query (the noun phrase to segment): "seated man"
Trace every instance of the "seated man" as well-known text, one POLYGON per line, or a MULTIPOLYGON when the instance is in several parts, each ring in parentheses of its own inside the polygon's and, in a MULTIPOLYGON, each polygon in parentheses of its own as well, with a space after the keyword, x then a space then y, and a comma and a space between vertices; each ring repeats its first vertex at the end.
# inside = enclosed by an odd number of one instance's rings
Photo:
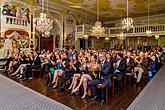
POLYGON ((138 79, 136 81, 137 85, 140 81, 143 73, 146 73, 148 70, 148 60, 144 57, 144 53, 142 52, 140 52, 139 55, 138 62, 137 60, 137 65, 134 69, 134 78, 138 79), (138 73, 138 77, 137 75, 138 73))
POLYGON ((111 80, 109 74, 108 74, 110 69, 110 65, 109 64, 106 60, 105 53, 101 53, 99 56, 101 64, 101 65, 98 77, 95 79, 88 82, 88 84, 91 89, 92 94, 92 98, 91 98, 92 100, 97 98, 97 94, 96 85, 98 84, 102 84, 102 90, 101 101, 101 105, 105 104, 105 100, 106 88, 111 82, 111 80))
POLYGON ((31 61, 31 65, 27 65, 23 73, 25 76, 24 80, 26 80, 32 76, 32 69, 35 69, 40 68, 41 61, 40 60, 39 54, 36 52, 34 52, 34 58, 32 62, 31 61))
MULTIPOLYGON (((118 62, 114 63, 115 72, 114 70, 114 76, 118 77, 117 78, 117 83, 118 85, 119 86, 119 83, 122 79, 123 78, 126 67, 126 63, 124 59, 123 58, 123 54, 119 52, 118 54, 117 52, 117 59, 116 57, 117 61, 118 62)), ((118 86, 118 89, 120 88, 118 86)))
POLYGON ((133 58, 131 58, 131 52, 129 52, 127 53, 126 62, 126 73, 133 73, 134 65, 135 63, 133 58))

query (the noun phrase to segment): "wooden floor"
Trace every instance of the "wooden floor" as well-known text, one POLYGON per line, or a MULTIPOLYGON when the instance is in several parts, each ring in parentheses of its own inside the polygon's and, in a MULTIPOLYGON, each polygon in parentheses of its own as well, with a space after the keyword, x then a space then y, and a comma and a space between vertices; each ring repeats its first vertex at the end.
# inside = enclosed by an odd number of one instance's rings
MULTIPOLYGON (((139 86, 138 86, 135 84, 130 85, 130 84, 125 87, 120 95, 115 92, 116 93, 114 97, 110 96, 109 99, 109 100, 104 106, 100 106, 100 103, 97 101, 92 101, 88 99, 81 99, 81 97, 80 95, 76 96, 77 95, 72 96, 67 92, 60 92, 55 89, 53 89, 49 87, 44 86, 44 83, 45 79, 43 78, 38 78, 34 79, 25 81, 17 80, 16 81, 38 92, 59 102, 64 104, 70 107, 75 110, 126 110, 126 109, 135 98, 145 86, 148 82, 147 80, 143 79, 139 86)), ((8 75, 6 76, 14 80, 10 75, 8 75)))

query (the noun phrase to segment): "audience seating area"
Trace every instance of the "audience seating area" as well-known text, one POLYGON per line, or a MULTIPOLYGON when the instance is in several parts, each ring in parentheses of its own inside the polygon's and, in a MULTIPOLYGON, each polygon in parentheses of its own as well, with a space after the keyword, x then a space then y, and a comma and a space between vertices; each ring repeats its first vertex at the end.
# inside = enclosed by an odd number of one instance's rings
POLYGON ((151 50, 139 50, 135 51, 127 50, 118 50, 112 49, 108 50, 102 49, 96 51, 95 49, 75 50, 61 50, 63 51, 55 50, 52 52, 43 50, 39 53, 32 50, 27 54, 20 52, 12 58, 9 58, 7 62, 3 68, 6 68, 6 72, 16 78, 22 80, 27 80, 34 79, 38 77, 43 77, 45 80, 45 86, 52 87, 53 89, 57 89, 61 91, 69 91, 71 95, 78 94, 83 94, 82 99, 89 97, 92 100, 99 99, 102 106, 108 101, 109 97, 113 97, 116 94, 123 94, 123 88, 126 88, 127 85, 134 83, 138 86, 142 80, 150 80, 151 77, 148 72, 154 70, 158 71, 159 67, 151 65, 151 60, 156 62, 153 64, 161 65, 161 59, 163 56, 163 54, 160 54, 162 48, 155 48, 151 50), (150 78, 143 78, 144 76, 150 78), (130 70, 127 68, 131 68, 130 70), (156 68, 149 68, 154 67, 156 68))

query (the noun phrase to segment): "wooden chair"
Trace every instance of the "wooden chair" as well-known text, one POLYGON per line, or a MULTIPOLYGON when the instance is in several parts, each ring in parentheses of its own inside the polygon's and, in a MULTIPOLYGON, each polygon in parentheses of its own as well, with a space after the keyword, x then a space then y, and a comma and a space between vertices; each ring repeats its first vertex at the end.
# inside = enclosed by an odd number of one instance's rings
MULTIPOLYGON (((105 98, 106 102, 108 101, 108 97, 109 87, 107 85, 106 90, 106 95, 105 93, 106 97, 105 95, 106 100, 105 98)), ((96 84, 97 89, 101 89, 102 88, 102 84, 98 84, 97 86, 96 84)))
MULTIPOLYGON (((115 80, 118 78, 114 76, 114 75, 113 73, 111 77, 112 85, 112 96, 116 95, 115 94, 115 80)), ((120 91, 121 91, 123 87, 122 88, 123 82, 122 84, 123 80, 123 77, 122 80, 120 82, 120 91)))
POLYGON ((125 88, 127 84, 127 77, 129 82, 130 80, 130 84, 132 84, 133 75, 133 71, 132 73, 126 72, 124 76, 124 84, 125 88))
POLYGON ((42 76, 42 69, 40 68, 36 69, 32 69, 32 77, 34 80, 36 73, 39 73, 40 77, 42 76))

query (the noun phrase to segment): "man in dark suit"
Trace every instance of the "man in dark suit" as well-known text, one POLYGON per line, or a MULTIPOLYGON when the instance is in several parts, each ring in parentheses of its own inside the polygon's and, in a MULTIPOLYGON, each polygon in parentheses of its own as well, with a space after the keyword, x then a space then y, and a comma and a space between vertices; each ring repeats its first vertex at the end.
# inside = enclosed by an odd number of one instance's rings
POLYGON ((118 54, 117 52, 117 59, 116 57, 117 60, 115 64, 114 62, 114 69, 115 67, 114 76, 118 78, 116 79, 117 81, 117 88, 119 91, 121 87, 120 86, 120 82, 122 79, 124 75, 126 67, 126 63, 124 59, 123 58, 123 54, 119 52, 118 54))
POLYGON ((142 50, 142 46, 139 44, 137 47, 138 50, 142 50))
POLYGON ((25 76, 24 80, 26 80, 32 76, 32 69, 35 69, 40 68, 41 61, 39 55, 39 53, 35 52, 34 53, 34 58, 31 63, 31 65, 28 65, 25 69, 24 73, 23 73, 25 76))
POLYGON ((123 58, 123 54, 119 52, 118 54, 117 52, 117 61, 118 62, 114 63, 115 72, 114 70, 114 76, 118 77, 117 78, 118 83, 120 81, 121 81, 124 75, 124 74, 126 67, 126 63, 124 59, 123 58))
POLYGON ((88 84, 91 89, 92 93, 92 97, 91 99, 93 100, 97 98, 97 94, 96 85, 98 84, 102 84, 102 88, 101 101, 101 105, 105 104, 105 100, 106 88, 110 83, 111 85, 111 80, 109 74, 108 74, 110 69, 110 65, 109 64, 106 60, 105 53, 101 53, 99 56, 99 57, 101 64, 100 71, 98 77, 94 80, 89 81, 88 84))

